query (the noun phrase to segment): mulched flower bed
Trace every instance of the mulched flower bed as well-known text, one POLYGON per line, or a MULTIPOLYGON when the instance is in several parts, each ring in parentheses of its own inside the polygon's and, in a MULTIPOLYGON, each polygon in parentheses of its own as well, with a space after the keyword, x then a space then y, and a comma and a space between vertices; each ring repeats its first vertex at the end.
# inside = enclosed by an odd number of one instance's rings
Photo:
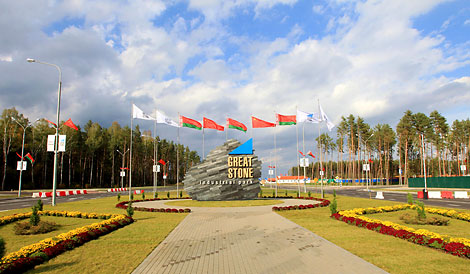
MULTIPOLYGON (((171 213, 190 213, 192 209, 188 208, 183 209, 169 208, 151 208, 137 207, 133 207, 134 211, 158 212, 171 213)), ((168 200, 187 199, 191 199, 190 197, 186 197, 184 198, 166 198, 162 199, 158 198, 154 198, 141 200, 133 200, 132 203, 149 201, 168 200)), ((116 205, 117 208, 126 209, 128 208, 128 201, 124 201, 117 204, 116 205)))
POLYGON ((303 205, 287 206, 280 207, 276 206, 273 207, 272 210, 275 211, 296 210, 310 209, 312 208, 325 207, 329 205, 330 203, 330 201, 326 199, 323 199, 311 197, 299 197, 295 199, 311 200, 320 201, 320 203, 310 204, 303 205))

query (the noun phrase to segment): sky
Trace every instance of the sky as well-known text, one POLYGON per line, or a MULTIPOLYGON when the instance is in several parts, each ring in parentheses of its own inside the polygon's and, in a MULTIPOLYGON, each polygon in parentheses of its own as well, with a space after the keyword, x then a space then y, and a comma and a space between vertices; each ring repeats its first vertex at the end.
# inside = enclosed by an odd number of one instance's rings
MULTIPOLYGON (((333 123, 338 124, 344 115, 362 116, 372 127, 379 123, 389 123, 394 129, 405 110, 426 113, 437 110, 450 121, 470 118, 470 2, 466 0, 365 0, 361 1, 345 0, 166 0, 157 1, 77 0, 30 0, 14 1, 0 0, 0 109, 15 107, 32 121, 38 118, 56 119, 58 71, 51 66, 25 62, 28 57, 60 66, 62 74, 61 121, 70 118, 82 127, 89 119, 108 128, 114 120, 124 126, 130 124, 132 102, 149 115, 157 109, 178 122, 178 114, 201 121, 204 116, 222 125, 228 116, 251 127, 251 115, 271 122, 275 122, 275 113, 295 114, 297 108, 304 111, 318 111, 318 101, 333 123)), ((256 153, 263 161, 263 176, 267 176, 267 166, 276 161, 279 173, 285 174, 288 168, 295 165, 297 155, 296 126, 284 126, 274 129, 249 129, 247 133, 229 130, 227 136, 243 142, 253 137, 256 153), (277 151, 273 151, 275 135, 277 151)), ((321 133, 328 132, 325 124, 300 124, 298 128, 300 142, 304 131, 305 151, 312 150, 316 155, 314 139, 321 133)), ((182 127, 179 141, 202 154, 202 132, 182 127)), ((205 153, 226 141, 226 133, 205 130, 205 153)), ((157 131, 158 136, 176 141, 176 128, 159 124, 157 131)), ((153 122, 134 120, 143 129, 153 129, 153 122)), ((336 133, 334 128, 329 134, 334 138, 336 133)))

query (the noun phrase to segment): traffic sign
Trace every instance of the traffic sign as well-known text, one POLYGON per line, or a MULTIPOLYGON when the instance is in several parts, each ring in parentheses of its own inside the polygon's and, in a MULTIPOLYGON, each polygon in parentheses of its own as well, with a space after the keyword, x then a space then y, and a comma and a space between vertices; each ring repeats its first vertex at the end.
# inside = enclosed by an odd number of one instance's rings
POLYGON ((25 161, 18 161, 17 164, 17 170, 26 170, 27 168, 27 162, 25 161), (21 167, 22 164, 22 169, 21 167))
POLYGON ((269 175, 274 175, 274 170, 270 169, 268 172, 269 175))
POLYGON ((120 177, 125 177, 125 171, 121 171, 120 173, 120 177))
POLYGON ((363 164, 363 170, 366 171, 370 171, 370 165, 368 164, 363 164))

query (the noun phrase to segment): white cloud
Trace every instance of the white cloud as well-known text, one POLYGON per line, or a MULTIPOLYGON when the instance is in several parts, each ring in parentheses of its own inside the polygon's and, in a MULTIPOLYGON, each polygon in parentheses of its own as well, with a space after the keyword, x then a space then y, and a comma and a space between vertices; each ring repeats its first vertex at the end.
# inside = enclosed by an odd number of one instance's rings
POLYGON ((0 55, 0 61, 8 62, 12 62, 13 58, 12 60, 12 56, 8 55, 9 56, 4 55, 6 56, 0 55))
POLYGON ((464 25, 468 26, 469 24, 470 26, 470 19, 466 19, 468 20, 465 20, 464 25))

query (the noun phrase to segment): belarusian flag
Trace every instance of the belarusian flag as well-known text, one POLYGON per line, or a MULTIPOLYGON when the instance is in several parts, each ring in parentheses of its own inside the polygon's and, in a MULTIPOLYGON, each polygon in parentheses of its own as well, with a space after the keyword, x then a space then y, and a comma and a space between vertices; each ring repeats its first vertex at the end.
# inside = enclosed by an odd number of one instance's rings
POLYGON ((181 127, 186 127, 193 128, 199 130, 201 130, 202 129, 202 125, 198 121, 188 118, 185 117, 180 115, 180 123, 181 127))
POLYGON ((243 124, 233 119, 229 118, 227 118, 227 124, 228 128, 236 129, 242 131, 246 132, 247 131, 247 127, 243 124))
POLYGON ((296 115, 285 115, 277 114, 277 121, 278 125, 295 125, 296 123, 296 115))
POLYGON ((255 128, 261 128, 272 127, 276 127, 276 124, 274 123, 268 122, 257 118, 252 116, 252 127, 255 128))
POLYGON ((30 153, 28 153, 25 155, 25 159, 26 157, 31 163, 32 164, 33 164, 35 160, 30 153))
POLYGON ((206 128, 215 129, 219 131, 224 131, 224 127, 218 124, 212 120, 209 119, 204 117, 203 120, 203 127, 206 128))
POLYGON ((65 123, 64 121, 64 125, 69 127, 73 129, 78 131, 78 128, 72 121, 70 117, 65 123))

